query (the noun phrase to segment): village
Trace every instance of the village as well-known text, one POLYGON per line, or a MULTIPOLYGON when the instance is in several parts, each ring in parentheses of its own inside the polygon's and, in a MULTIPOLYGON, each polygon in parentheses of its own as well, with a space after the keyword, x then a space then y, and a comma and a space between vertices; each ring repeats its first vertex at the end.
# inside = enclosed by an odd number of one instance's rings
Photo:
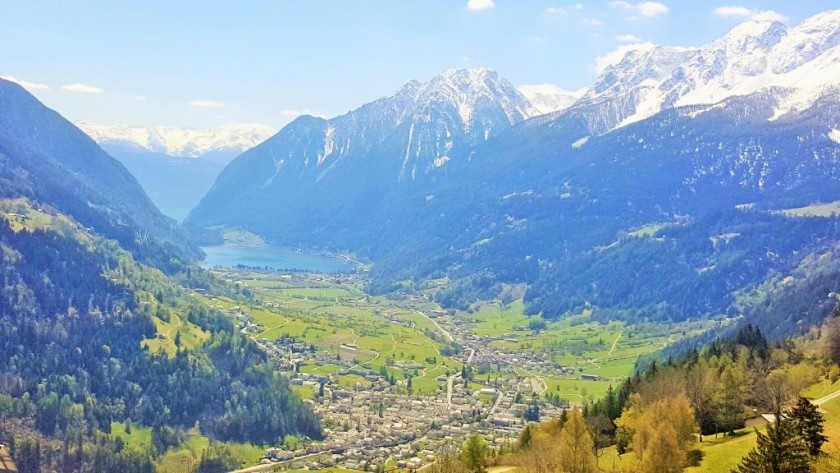
MULTIPOLYGON (((492 337, 477 337, 465 326, 448 322, 445 327, 433 320, 444 314, 440 311, 428 311, 424 315, 434 321, 440 339, 461 348, 451 359, 460 363, 461 370, 452 369, 434 378, 437 385, 433 392, 414 393, 411 378, 395 380, 384 368, 377 370, 370 364, 348 357, 339 357, 291 337, 283 337, 273 340, 255 339, 279 365, 292 386, 306 389, 315 394, 306 401, 322 420, 324 440, 286 447, 280 446, 267 450, 261 466, 272 469, 301 468, 312 470, 334 467, 364 471, 395 468, 417 470, 433 462, 437 451, 448 445, 460 445, 469 434, 483 435, 492 449, 501 450, 514 444, 527 422, 560 417, 569 404, 564 400, 552 403, 543 396, 548 387, 542 377, 580 373, 582 368, 561 366, 535 352, 509 352, 492 348, 492 337), (300 366, 335 366, 339 368, 329 373, 302 372, 300 366), (478 366, 493 366, 493 375, 478 375, 478 366), (340 381, 349 376, 358 381, 349 385, 340 381)), ((246 309, 237 306, 227 311, 239 320, 243 332, 257 333, 263 328, 255 326, 246 309)), ((399 359, 393 366, 407 373, 425 370, 425 364, 399 359)), ((409 324, 387 313, 382 313, 383 323, 409 324)), ((349 343, 341 347, 345 354, 359 349, 349 343)))

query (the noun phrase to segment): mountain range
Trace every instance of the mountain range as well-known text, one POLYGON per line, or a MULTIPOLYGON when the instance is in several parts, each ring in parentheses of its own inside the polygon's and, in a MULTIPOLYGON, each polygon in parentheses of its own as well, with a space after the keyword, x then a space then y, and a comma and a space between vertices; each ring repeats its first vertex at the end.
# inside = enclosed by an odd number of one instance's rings
POLYGON ((300 117, 271 138, 233 160, 185 222, 190 226, 206 228, 239 228, 259 234, 271 243, 354 252, 373 261, 372 290, 386 292, 399 287, 400 281, 448 276, 454 285, 437 296, 441 302, 464 307, 475 297, 495 297, 505 285, 524 283, 529 311, 551 317, 593 305, 606 318, 671 320, 727 314, 748 315, 758 287, 775 277, 793 274, 807 256, 828 250, 838 235, 836 220, 788 218, 777 210, 840 199, 840 149, 836 139, 840 123, 840 73, 840 11, 828 11, 792 27, 760 17, 741 24, 721 38, 698 48, 675 48, 645 44, 631 47, 621 60, 606 67, 590 88, 576 94, 543 86, 518 88, 490 69, 449 70, 425 82, 409 82, 393 94, 335 118, 300 117), (662 278, 665 272, 681 277, 662 278))
POLYGON ((276 132, 272 127, 260 124, 231 124, 212 129, 201 129, 177 127, 116 125, 99 125, 84 121, 78 121, 74 124, 81 129, 103 147, 112 150, 135 152, 148 152, 177 157, 206 159, 225 164, 242 152, 262 142, 276 132))

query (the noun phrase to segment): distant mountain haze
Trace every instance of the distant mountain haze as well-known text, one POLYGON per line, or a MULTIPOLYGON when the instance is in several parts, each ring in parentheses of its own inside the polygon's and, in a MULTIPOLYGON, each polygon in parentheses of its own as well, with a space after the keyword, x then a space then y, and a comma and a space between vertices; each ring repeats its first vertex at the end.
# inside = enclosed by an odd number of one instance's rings
POLYGON ((224 166, 241 153, 270 137, 275 131, 270 126, 254 124, 236 124, 205 130, 148 126, 103 126, 82 121, 75 123, 110 154, 124 164, 137 179, 155 204, 164 214, 181 221, 209 190, 224 166))

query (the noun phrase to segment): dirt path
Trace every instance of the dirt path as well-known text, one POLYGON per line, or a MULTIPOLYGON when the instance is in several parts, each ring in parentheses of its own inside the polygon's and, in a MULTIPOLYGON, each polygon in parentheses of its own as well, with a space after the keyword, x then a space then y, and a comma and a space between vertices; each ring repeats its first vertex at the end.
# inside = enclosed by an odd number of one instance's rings
POLYGON ((811 402, 815 405, 819 406, 823 404, 836 398, 840 397, 840 390, 838 390, 821 398, 817 399, 811 402))
POLYGON ((614 341, 609 352, 610 356, 613 353, 616 347, 618 342, 622 335, 620 332, 614 341))

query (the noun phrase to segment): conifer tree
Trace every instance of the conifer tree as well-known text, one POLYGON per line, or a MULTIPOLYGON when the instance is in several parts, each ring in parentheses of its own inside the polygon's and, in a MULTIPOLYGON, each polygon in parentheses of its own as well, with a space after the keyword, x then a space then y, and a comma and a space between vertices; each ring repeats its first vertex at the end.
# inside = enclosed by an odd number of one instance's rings
POLYGON ((821 454, 821 447, 828 439, 823 433, 823 417, 815 405, 808 400, 800 396, 797 404, 790 413, 790 419, 793 423, 797 432, 807 445, 811 456, 817 456, 821 454))
POLYGON ((777 415, 774 423, 768 426, 766 433, 758 432, 757 445, 741 462, 737 469, 737 473, 811 473, 810 457, 807 443, 798 434, 792 421, 777 415))

